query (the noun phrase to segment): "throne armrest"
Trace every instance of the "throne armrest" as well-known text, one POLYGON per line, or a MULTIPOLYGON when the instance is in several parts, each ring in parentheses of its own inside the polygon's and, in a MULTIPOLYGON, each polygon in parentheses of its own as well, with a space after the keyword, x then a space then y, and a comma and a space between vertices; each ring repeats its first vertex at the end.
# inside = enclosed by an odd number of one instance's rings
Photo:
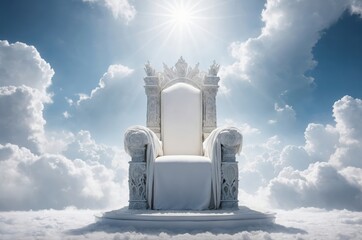
POLYGON ((242 135, 239 129, 238 129, 234 127, 227 127, 220 131, 219 136, 222 152, 222 162, 235 162, 236 157, 235 159, 236 154, 239 154, 242 148, 242 135))
POLYGON ((221 208, 224 209, 238 209, 238 164, 235 155, 240 153, 242 145, 242 135, 239 129, 234 127, 221 127, 223 128, 218 128, 212 131, 208 138, 204 142, 204 151, 205 155, 211 158, 212 162, 213 182, 212 181, 213 193, 213 203, 215 209, 221 208))
POLYGON ((124 148, 127 153, 132 157, 133 162, 146 162, 146 152, 147 146, 153 146, 155 149, 155 155, 162 155, 162 143, 158 138, 155 133, 154 133, 149 129, 145 127, 141 126, 134 126, 127 129, 125 133, 124 142, 124 148))
POLYGON ((124 149, 132 158, 129 167, 129 209, 145 209, 152 206, 152 195, 153 173, 153 164, 156 157, 162 154, 162 145, 155 133, 146 127, 139 126, 135 126, 127 129, 125 133, 124 142, 124 149))

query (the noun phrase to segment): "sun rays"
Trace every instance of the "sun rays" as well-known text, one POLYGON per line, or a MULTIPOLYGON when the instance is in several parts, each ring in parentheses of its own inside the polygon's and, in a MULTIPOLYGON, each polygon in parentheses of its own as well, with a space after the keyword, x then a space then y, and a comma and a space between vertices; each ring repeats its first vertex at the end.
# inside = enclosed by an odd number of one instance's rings
POLYGON ((214 28, 215 10, 218 6, 209 1, 201 0, 194 1, 188 0, 181 1, 179 0, 162 0, 158 1, 148 1, 149 9, 147 12, 138 13, 143 17, 145 28, 138 34, 145 40, 139 50, 150 47, 158 49, 158 51, 170 51, 170 48, 177 50, 193 49, 197 50, 204 48, 207 43, 218 38, 212 30, 214 28))

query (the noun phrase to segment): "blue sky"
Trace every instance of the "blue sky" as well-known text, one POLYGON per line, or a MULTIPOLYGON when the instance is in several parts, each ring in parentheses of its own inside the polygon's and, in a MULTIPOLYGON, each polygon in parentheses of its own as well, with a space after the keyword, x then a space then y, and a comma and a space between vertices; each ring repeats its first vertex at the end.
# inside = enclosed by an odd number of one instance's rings
MULTIPOLYGON (((141 85, 143 76, 143 63, 149 60, 161 71, 163 62, 173 65, 181 54, 191 65, 199 62, 205 71, 213 59, 223 65, 232 64, 234 60, 230 53, 229 45, 233 42, 242 42, 259 35, 263 25, 260 14, 264 7, 265 1, 200 1, 196 5, 195 23, 191 27, 193 37, 185 31, 180 36, 176 30, 168 41, 164 40, 173 27, 161 26, 162 22, 169 21, 170 10, 173 5, 164 1, 148 1, 132 3, 137 11, 134 17, 128 23, 123 19, 115 18, 109 10, 95 3, 88 3, 80 1, 38 1, 2 1, 0 37, 11 42, 19 41, 35 46, 43 58, 51 65, 55 72, 50 90, 54 95, 52 104, 46 106, 44 113, 48 129, 68 127, 75 131, 83 128, 80 123, 72 124, 72 120, 65 120, 62 113, 69 110, 65 98, 76 99, 79 93, 89 94, 107 69, 110 64, 121 64, 136 70, 131 79, 141 85), (176 38, 180 38, 179 43, 175 45, 176 38)), ((362 61, 361 53, 362 23, 358 15, 351 15, 347 10, 327 27, 321 30, 321 38, 312 50, 315 59, 318 63, 316 67, 307 70, 305 74, 314 78, 314 85, 309 90, 309 94, 302 90, 294 92, 284 100, 297 112, 297 128, 302 132, 310 121, 318 121, 324 123, 334 122, 331 116, 331 107, 336 100, 347 94, 360 99, 362 71, 358 66, 362 61)), ((233 118, 236 110, 242 116, 244 111, 233 108, 223 113, 229 103, 227 97, 219 96, 219 118, 233 118)), ((137 123, 144 123, 145 114, 140 110, 130 114, 138 117, 137 123)), ((144 96, 139 96, 142 100, 136 101, 133 109, 144 109, 145 101, 144 96)), ((249 121, 259 118, 260 112, 255 108, 249 111, 250 117, 249 121)), ((117 144, 114 140, 100 135, 99 140, 106 143, 117 144)), ((176 5, 192 6, 191 1, 175 1, 176 5)), ((231 96, 232 104, 239 105, 235 96, 231 96)), ((247 95, 247 92, 238 91, 235 95, 247 95)), ((232 80, 234 85, 240 85, 236 80, 232 80)), ((123 123, 121 131, 127 126, 123 123)), ((270 101, 272 107, 274 102, 270 101)))
MULTIPOLYGON (((61 208, 69 205, 80 206, 87 200, 87 207, 102 207, 111 205, 110 197, 114 191, 126 192, 127 157, 123 151, 123 133, 128 126, 146 123, 146 99, 143 86, 143 65, 148 59, 157 71, 162 71, 162 62, 172 66, 181 55, 191 66, 200 63, 200 69, 206 71, 214 59, 220 64, 221 86, 217 101, 219 125, 232 124, 242 129, 244 136, 244 150, 239 158, 241 182, 240 191, 246 199, 259 199, 267 195, 266 201, 277 207, 287 206, 291 208, 305 206, 362 210, 362 205, 354 200, 362 197, 361 163, 359 157, 362 152, 362 102, 362 17, 362 2, 358 0, 253 1, 249 0, 152 1, 114 0, 33 0, 1 0, 0 5, 0 88, 0 109, 3 119, 0 123, 0 154, 6 161, 1 162, 5 167, 14 166, 18 175, 7 172, 2 178, 7 181, 0 186, 0 195, 9 195, 6 199, 0 199, 0 209, 61 208), (62 201, 55 201, 62 193, 55 191, 53 197, 32 204, 25 201, 32 194, 24 190, 30 185, 42 192, 50 189, 42 182, 43 177, 34 168, 41 165, 54 181, 64 176, 46 164, 51 162, 63 170, 72 181, 60 183, 64 189, 71 189, 69 194, 74 200, 62 195, 62 201), (297 203, 280 191, 297 188, 289 178, 296 178, 309 186, 315 186, 331 176, 338 176, 342 187, 329 194, 348 196, 337 203, 327 201, 323 191, 327 185, 319 186, 320 191, 304 193, 304 188, 297 193, 307 197, 297 203), (5 200, 16 198, 8 192, 24 173, 29 181, 17 185, 19 192, 25 191, 14 204, 5 204, 5 200), (176 15, 184 8, 189 18, 179 20, 176 15), (103 170, 106 180, 94 173, 96 167, 103 170), (70 169, 78 169, 79 176, 75 178, 70 169), (26 167, 20 167, 19 162, 25 161, 26 167), (103 188, 105 181, 112 190, 103 188), (243 184, 250 181, 254 184, 243 184)), ((126 202, 126 197, 117 196, 118 201, 126 202)))

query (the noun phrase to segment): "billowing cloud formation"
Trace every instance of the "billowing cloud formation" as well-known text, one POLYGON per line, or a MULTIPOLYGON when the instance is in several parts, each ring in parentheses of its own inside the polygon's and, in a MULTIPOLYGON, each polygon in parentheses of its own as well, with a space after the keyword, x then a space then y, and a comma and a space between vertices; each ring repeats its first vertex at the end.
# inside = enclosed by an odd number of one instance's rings
POLYGON ((319 39, 322 31, 338 20, 342 13, 346 10, 349 5, 349 1, 339 0, 335 0, 326 2, 309 0, 305 1, 294 1, 284 0, 280 1, 272 0, 268 0, 262 14, 262 19, 265 24, 259 36, 255 38, 251 38, 242 43, 238 42, 231 43, 231 50, 232 56, 239 60, 229 67, 228 71, 262 89, 267 89, 274 99, 275 98, 286 91, 305 87, 313 82, 313 78, 304 75, 304 73, 315 66, 316 62, 313 58, 312 49, 319 39))
POLYGON ((315 163, 306 170, 302 171, 295 170, 291 168, 284 168, 277 177, 270 182, 269 187, 271 204, 275 206, 288 209, 302 207, 316 207, 330 209, 345 209, 362 211, 362 191, 361 187, 348 181, 348 179, 339 173, 337 169, 327 163, 315 163))
MULTIPOLYGON (((284 208, 311 207, 323 207, 329 209, 346 209, 362 211, 362 181, 361 177, 362 167, 361 161, 362 147, 362 136, 360 132, 361 126, 362 100, 346 96, 333 104, 333 115, 336 122, 335 126, 310 123, 305 131, 305 146, 288 145, 281 148, 276 145, 267 144, 258 150, 266 151, 254 157, 254 161, 246 165, 252 172, 260 174, 264 180, 265 186, 261 182, 258 186, 268 192, 270 203, 274 206, 284 208)), ((250 150, 247 146, 245 150, 247 155, 250 150)), ((250 193, 250 188, 245 190, 250 193)), ((243 171, 239 174, 243 177, 243 171)))
POLYGON ((0 87, 0 127, 1 131, 0 140, 0 144, 11 143, 24 147, 26 147, 37 153, 42 151, 42 143, 44 143, 44 129, 45 121, 43 117, 43 96, 38 90, 23 85, 18 87, 10 86, 0 87))
POLYGON ((324 31, 338 20, 346 10, 356 14, 360 13, 361 1, 357 0, 342 0, 320 1, 308 0, 304 1, 290 0, 268 0, 262 13, 262 20, 264 24, 259 36, 251 38, 243 42, 234 42, 230 44, 231 55, 236 59, 234 63, 221 69, 220 73, 225 80, 225 87, 238 85, 238 90, 245 94, 236 94, 234 89, 230 89, 233 102, 242 103, 240 107, 243 111, 243 121, 250 122, 255 122, 258 128, 262 129, 266 122, 270 124, 268 128, 275 129, 274 134, 281 133, 293 133, 293 122, 297 114, 291 104, 297 95, 308 99, 308 94, 313 88, 315 79, 307 73, 315 67, 317 62, 314 58, 312 51, 324 31), (264 117, 255 119, 255 112, 264 117), (229 80, 233 80, 232 84, 228 85, 229 80), (260 119, 266 119, 264 124, 260 119), (242 80, 236 83, 235 79, 242 80), (248 104, 253 101, 253 105, 248 104))
POLYGON ((12 143, 17 144, 22 147, 26 147, 34 152, 38 152, 42 151, 42 144, 45 143, 44 136, 44 126, 46 122, 43 117, 44 103, 49 103, 51 100, 47 89, 51 82, 54 72, 50 65, 41 58, 39 53, 33 46, 29 46, 23 43, 18 43, 10 44, 6 41, 0 41, 0 117, 0 127, 1 131, 0 140, 0 144, 12 143))
POLYGON ((23 43, 18 42, 11 44, 7 41, 0 41, 0 53, 1 51, 0 60, 0 87, 7 86, 12 86, 19 87, 23 85, 36 89, 46 97, 46 89, 50 86, 54 71, 46 61, 42 59, 39 53, 34 46, 29 46, 23 43))
POLYGON ((97 144, 88 131, 81 131, 76 134, 68 132, 59 133, 53 132, 46 132, 44 128, 46 122, 43 116, 44 103, 51 103, 50 95, 47 91, 54 73, 49 64, 44 61, 34 47, 21 43, 10 44, 6 41, 0 41, 0 131, 0 210, 21 210, 51 208, 61 209, 71 205, 81 208, 99 208, 122 204, 127 200, 126 173, 126 158, 124 153, 118 148, 97 144))
POLYGON ((137 108, 133 106, 144 106, 145 98, 144 90, 142 86, 142 80, 136 80, 133 74, 134 70, 120 64, 110 65, 106 72, 99 81, 98 86, 93 89, 89 95, 80 93, 80 97, 68 112, 72 117, 70 122, 76 126, 81 126, 86 129, 92 129, 92 135, 101 140, 107 139, 119 143, 126 128, 133 124, 140 124, 144 123, 145 109, 137 108))
POLYGON ((134 6, 130 4, 128 0, 82 0, 85 2, 98 3, 103 5, 113 13, 114 18, 118 19, 122 19, 127 23, 131 21, 135 16, 136 14, 136 10, 134 6))
POLYGON ((114 181, 114 175, 113 171, 98 163, 88 164, 84 161, 80 159, 71 160, 61 155, 54 155, 44 154, 40 156, 33 155, 29 150, 8 144, 4 146, 0 144, 0 155, 3 159, 0 163, 1 180, 0 187, 0 210, 16 210, 39 209, 49 208, 62 209, 68 206, 73 206, 81 208, 94 208, 105 207, 119 203, 122 196, 121 185, 114 181))

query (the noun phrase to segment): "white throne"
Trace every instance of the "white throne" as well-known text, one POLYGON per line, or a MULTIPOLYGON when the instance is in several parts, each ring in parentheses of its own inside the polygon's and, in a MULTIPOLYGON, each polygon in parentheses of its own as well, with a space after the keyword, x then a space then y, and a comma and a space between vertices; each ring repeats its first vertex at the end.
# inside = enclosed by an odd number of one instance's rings
POLYGON ((242 136, 239 130, 235 128, 216 128, 216 96, 220 79, 217 75, 220 66, 214 62, 210 67, 208 73, 199 72, 198 64, 192 69, 181 57, 173 68, 169 68, 165 63, 163 72, 157 73, 147 62, 145 69, 147 75, 144 79, 147 98, 147 127, 136 126, 128 129, 125 134, 125 149, 132 159, 129 166, 129 209, 183 210, 238 209, 238 167, 234 156, 241 150, 242 142, 242 136))

